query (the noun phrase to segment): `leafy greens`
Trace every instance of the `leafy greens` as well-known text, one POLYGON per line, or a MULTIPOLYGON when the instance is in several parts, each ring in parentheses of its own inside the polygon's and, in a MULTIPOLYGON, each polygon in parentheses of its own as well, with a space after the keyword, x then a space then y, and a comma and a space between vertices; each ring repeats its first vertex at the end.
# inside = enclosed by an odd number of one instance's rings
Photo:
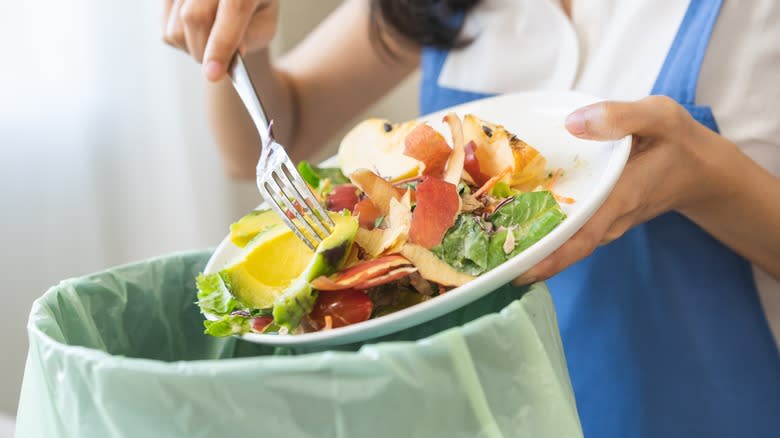
POLYGON ((197 303, 203 312, 220 316, 228 314, 238 307, 238 302, 229 291, 218 273, 207 275, 199 274, 196 280, 198 291, 197 296, 198 300, 197 303))
POLYGON ((482 218, 466 213, 461 214, 455 224, 446 234, 441 244, 432 250, 441 259, 460 271, 472 275, 478 275, 492 269, 531 246, 550 232, 565 219, 565 215, 552 194, 546 191, 523 193, 515 196, 509 201, 502 205, 488 218, 489 226, 481 225, 482 218))
POLYGON ((318 167, 306 161, 300 161, 297 168, 305 182, 321 194, 325 194, 335 185, 351 183, 350 181, 342 172, 339 168, 318 167))
POLYGON ((485 271, 488 267, 488 247, 489 239, 487 233, 480 225, 476 216, 468 214, 461 214, 454 225, 447 233, 441 243, 432 250, 438 257, 460 271, 472 275, 477 275, 485 271))

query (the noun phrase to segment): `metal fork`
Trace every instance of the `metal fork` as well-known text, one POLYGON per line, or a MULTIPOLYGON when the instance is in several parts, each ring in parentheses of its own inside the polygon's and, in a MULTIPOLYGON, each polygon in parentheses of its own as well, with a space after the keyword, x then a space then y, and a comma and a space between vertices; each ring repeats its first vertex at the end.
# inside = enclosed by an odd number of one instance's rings
POLYGON ((228 70, 233 85, 255 124, 261 139, 261 153, 256 169, 256 182, 261 195, 282 220, 310 249, 314 250, 324 238, 330 235, 335 225, 332 219, 322 207, 291 161, 283 146, 274 139, 272 129, 273 121, 269 121, 254 87, 241 55, 236 53, 228 70))

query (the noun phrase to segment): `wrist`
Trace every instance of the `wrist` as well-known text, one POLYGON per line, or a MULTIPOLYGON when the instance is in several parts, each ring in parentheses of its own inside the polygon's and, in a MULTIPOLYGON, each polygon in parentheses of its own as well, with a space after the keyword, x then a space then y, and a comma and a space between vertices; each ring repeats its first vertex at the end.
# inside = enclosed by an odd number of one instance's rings
POLYGON ((681 148, 681 155, 685 157, 686 167, 683 171, 688 173, 685 186, 678 194, 672 209, 690 218, 696 217, 702 213, 707 214, 741 189, 739 185, 744 179, 738 178, 744 157, 736 146, 728 140, 693 120, 692 126, 682 135, 681 148))

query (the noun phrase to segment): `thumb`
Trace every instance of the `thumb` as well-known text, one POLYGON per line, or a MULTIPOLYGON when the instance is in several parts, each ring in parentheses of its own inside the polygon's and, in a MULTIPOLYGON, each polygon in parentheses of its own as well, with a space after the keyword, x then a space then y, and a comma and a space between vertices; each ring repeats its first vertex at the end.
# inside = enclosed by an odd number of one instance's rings
POLYGON ((215 82, 223 77, 231 60, 240 46, 245 32, 254 12, 254 2, 241 0, 220 1, 214 22, 205 49, 203 67, 204 72, 208 80, 215 82))
POLYGON ((670 98, 663 96, 651 96, 635 102, 625 102, 607 101, 589 105, 576 110, 567 117, 565 124, 570 133, 583 139, 600 140, 615 140, 631 135, 662 137, 672 135, 675 128, 684 117, 685 111, 680 105, 670 98))

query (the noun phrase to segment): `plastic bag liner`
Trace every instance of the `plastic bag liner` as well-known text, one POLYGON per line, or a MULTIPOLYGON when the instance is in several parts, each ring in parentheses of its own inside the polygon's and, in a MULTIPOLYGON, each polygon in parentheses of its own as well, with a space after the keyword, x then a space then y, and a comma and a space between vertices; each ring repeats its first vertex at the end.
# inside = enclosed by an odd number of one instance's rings
POLYGON ((206 265, 208 251, 162 257, 59 283, 34 303, 28 324, 29 348, 17 420, 17 437, 213 437, 236 436, 335 437, 576 437, 582 434, 549 293, 541 283, 529 288, 504 287, 464 308, 430 322, 362 345, 351 345, 325 351, 265 347, 233 338, 214 338, 203 334, 203 318, 195 304, 195 276, 206 265))

